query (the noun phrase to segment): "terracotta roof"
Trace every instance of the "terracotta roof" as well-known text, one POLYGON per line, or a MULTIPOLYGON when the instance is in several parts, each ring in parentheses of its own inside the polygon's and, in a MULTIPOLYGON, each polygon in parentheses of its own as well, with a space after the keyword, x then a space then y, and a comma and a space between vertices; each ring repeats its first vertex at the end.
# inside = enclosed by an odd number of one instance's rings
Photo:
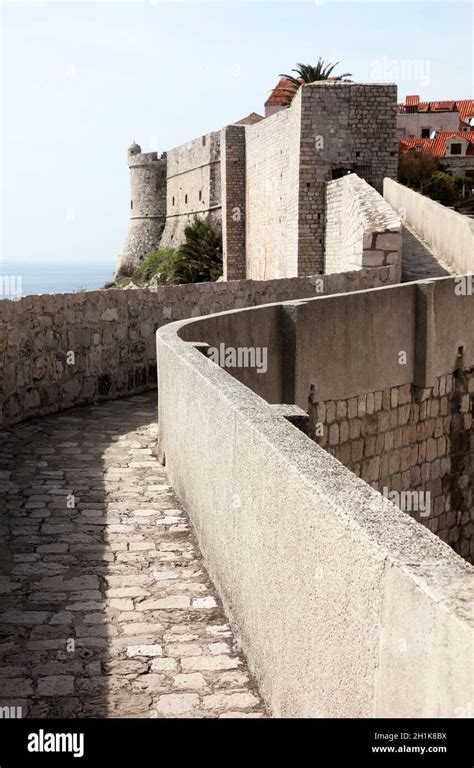
POLYGON ((474 99, 470 100, 465 100, 457 101, 456 105, 459 112, 461 121, 467 124, 467 117, 474 117, 474 99))
POLYGON ((399 142, 401 152, 406 152, 410 150, 410 149, 414 149, 418 151, 433 152, 433 139, 425 138, 410 138, 406 139, 401 139, 399 142))
POLYGON ((429 107, 430 111, 457 111, 456 106, 456 101, 438 101, 436 102, 429 102, 429 107))
POLYGON ((407 107, 414 106, 418 106, 418 112, 429 112, 450 111, 459 112, 460 122, 467 124, 467 117, 474 117, 474 99, 462 100, 449 100, 437 101, 419 102, 419 96, 406 96, 405 102, 398 105, 399 113, 405 113, 407 107))
POLYGON ((467 155, 474 155, 474 132, 460 131, 454 132, 438 132, 434 139, 424 138, 417 138, 401 139, 399 143, 402 152, 406 152, 412 149, 424 152, 430 152, 438 157, 444 157, 446 152, 446 140, 454 136, 462 138, 469 142, 469 146, 467 151, 467 155))
MULTIPOLYGON (((290 80, 283 78, 278 83, 274 89, 271 92, 269 97, 263 106, 285 105, 289 98, 291 101, 291 94, 286 93, 281 91, 280 89, 291 88, 293 84, 290 80)), ((302 78, 299 82, 303 83, 302 78)))
POLYGON ((460 132, 439 132, 433 140, 434 154, 437 156, 444 156, 446 151, 446 140, 452 137, 459 137, 465 139, 469 142, 469 146, 467 150, 467 154, 470 155, 474 154, 474 132, 460 132))

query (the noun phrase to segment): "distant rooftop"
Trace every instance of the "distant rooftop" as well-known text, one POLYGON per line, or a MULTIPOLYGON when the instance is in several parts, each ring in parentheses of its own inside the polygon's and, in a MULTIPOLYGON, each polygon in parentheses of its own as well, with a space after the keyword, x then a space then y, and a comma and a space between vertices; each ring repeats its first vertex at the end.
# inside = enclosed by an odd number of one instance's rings
POLYGON ((450 131, 446 132, 438 132, 434 138, 406 138, 400 140, 400 148, 403 153, 413 149, 424 152, 429 152, 438 157, 444 157, 446 153, 446 142, 449 138, 458 137, 467 140, 470 145, 467 150, 467 155, 474 155, 474 131, 450 131))
POLYGON ((245 117, 234 123, 236 125, 252 125, 259 122, 265 118, 261 115, 252 111, 250 114, 245 117))
POLYGON ((460 122, 469 125, 468 121, 469 117, 474 117, 474 99, 460 100, 428 101, 420 102, 420 96, 416 95, 410 95, 405 97, 405 102, 398 104, 399 113, 444 112, 459 112, 460 122))
MULTIPOLYGON (((279 80, 279 81, 275 87, 271 92, 269 97, 264 105, 265 107, 272 106, 279 106, 286 105, 289 99, 291 100, 291 94, 285 93, 283 89, 287 88, 291 88, 294 84, 288 79, 283 78, 279 80)), ((298 80, 303 83, 302 79, 298 80)))

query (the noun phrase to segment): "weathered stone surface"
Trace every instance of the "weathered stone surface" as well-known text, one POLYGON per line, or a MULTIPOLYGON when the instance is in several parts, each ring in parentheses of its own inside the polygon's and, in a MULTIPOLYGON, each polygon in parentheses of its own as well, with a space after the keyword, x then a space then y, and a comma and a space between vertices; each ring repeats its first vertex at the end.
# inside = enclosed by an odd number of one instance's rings
POLYGON ((325 242, 325 270, 330 273, 344 272, 363 267, 374 268, 391 264, 397 266, 397 274, 401 273, 401 222, 398 215, 376 190, 356 174, 350 174, 326 184, 325 242))
POLYGON ((64 696, 72 694, 74 687, 74 678, 70 675, 60 675, 56 676, 50 676, 38 679, 38 696, 64 696))
POLYGON ((162 646, 158 645, 139 645, 135 646, 131 646, 127 647, 127 656, 132 657, 150 657, 161 656, 163 652, 162 646))
MULTIPOLYGON (((312 433, 312 438, 363 479, 453 547, 465 560, 472 561, 470 515, 472 508, 472 492, 474 449, 472 438, 472 420, 464 421, 462 414, 471 410, 473 406, 474 377, 472 369, 465 369, 459 376, 449 375, 439 377, 429 389, 421 390, 409 384, 369 393, 358 398, 356 410, 354 397, 347 400, 348 428, 343 428, 345 422, 344 410, 340 408, 340 417, 331 423, 321 436, 312 433)), ((327 423, 327 413, 335 414, 334 401, 313 402, 309 407, 313 417, 327 423)))
MULTIPOLYGON (((145 289, 84 292, 67 294, 27 296, 17 301, 2 302, 1 329, 6 323, 10 329, 3 342, 2 375, 0 382, 0 425, 4 426, 34 416, 45 415, 74 406, 156 388, 156 355, 155 330, 170 321, 248 306, 314 296, 314 277, 274 280, 212 282, 179 286, 157 286, 156 290, 145 289), (22 353, 34 336, 42 341, 43 376, 38 379, 22 353), (52 325, 65 331, 53 334, 52 325), (74 353, 74 362, 67 362, 70 352, 74 353), (90 344, 90 338, 97 338, 97 344, 90 344)), ((327 295, 349 290, 361 290, 390 284, 396 280, 395 269, 387 267, 379 270, 363 269, 347 274, 324 275, 323 293, 327 295)), ((41 480, 58 479, 58 488, 49 490, 48 509, 35 507, 48 518, 40 531, 53 537, 40 543, 54 553, 58 544, 64 547, 66 543, 54 541, 53 535, 67 532, 69 524, 62 475, 61 471, 41 480), (51 510, 63 508, 64 514, 61 519, 51 510), (51 497, 57 494, 56 504, 51 497)), ((88 456, 83 456, 77 439, 67 439, 67 434, 57 452, 86 477, 98 476, 92 461, 94 446, 87 446, 88 456)), ((110 477, 130 477, 135 469, 154 468, 146 446, 145 453, 132 454, 126 467, 110 465, 110 477)), ((157 504, 141 505, 142 496, 138 494, 133 503, 127 506, 127 517, 147 510, 153 518, 157 504)), ((166 488, 166 476, 146 480, 158 499, 166 488)), ((43 497, 45 489, 42 484, 31 489, 32 503, 47 503, 43 497)), ((109 533, 127 533, 118 518, 109 533)), ((54 456, 49 445, 44 445, 38 459, 54 456)), ((102 525, 100 516, 96 519, 90 517, 91 528, 102 525)), ((91 501, 89 509, 96 512, 102 508, 91 501)), ((98 543, 89 537, 94 532, 86 531, 90 545, 98 543)), ((65 422, 65 429, 74 429, 74 424, 65 422)), ((160 503, 160 512, 164 513, 166 505, 160 503)), ((120 540, 116 544, 124 550, 124 543, 120 540)), ((124 499, 118 498, 117 511, 124 499)))
POLYGON ((167 694, 160 697, 156 704, 156 710, 161 716, 184 715, 194 710, 199 707, 200 700, 198 694, 188 693, 184 693, 180 694, 167 694))
MULTIPOLYGON (((231 703, 208 696, 236 693, 232 711, 265 713, 261 702, 254 706, 255 689, 241 654, 232 653, 230 629, 190 529, 175 531, 176 521, 188 521, 166 480, 165 470, 151 454, 156 438, 154 394, 80 409, 12 428, 7 433, 7 460, 0 455, 0 484, 4 473, 13 479, 7 491, 8 522, 4 561, 13 563, 10 574, 0 576, 1 597, 0 631, 7 640, 1 644, 0 692, 10 707, 16 701, 25 702, 22 716, 49 717, 218 717, 229 710, 231 703), (37 509, 27 500, 41 496, 52 525, 30 536, 30 523, 37 509), (62 563, 64 571, 54 574, 42 571, 41 566, 62 563), (68 509, 60 502, 73 493, 75 506, 68 509), (144 455, 148 461, 134 461, 144 455)), ((0 527, 5 518, 0 505, 0 527)))

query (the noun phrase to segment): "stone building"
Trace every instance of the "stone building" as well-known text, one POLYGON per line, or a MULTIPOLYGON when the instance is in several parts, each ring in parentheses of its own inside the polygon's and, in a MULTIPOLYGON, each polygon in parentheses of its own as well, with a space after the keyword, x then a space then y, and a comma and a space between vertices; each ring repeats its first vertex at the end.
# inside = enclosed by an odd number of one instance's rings
MULTIPOLYGON (((179 246, 183 240, 185 226, 197 215, 205 215, 223 230, 224 277, 228 280, 245 278, 268 279, 326 273, 325 252, 327 206, 327 183, 354 172, 381 194, 384 177, 396 178, 398 153, 396 127, 396 85, 322 81, 302 86, 289 106, 275 111, 265 118, 253 113, 244 119, 170 150, 159 158, 155 153, 144 154, 136 144, 129 150, 132 190, 132 206, 129 233, 119 261, 118 274, 128 274, 155 246, 179 246)), ((367 199, 374 198, 367 188, 367 199)))
POLYGON ((128 149, 128 163, 130 170, 131 187, 130 218, 129 227, 119 263, 119 272, 125 274, 136 265, 149 252, 156 248, 160 243, 166 219, 166 158, 163 154, 159 159, 156 152, 142 153, 140 146, 134 142, 128 149))
POLYGON ((411 138, 432 138, 436 132, 458 131, 470 131, 474 129, 474 99, 462 100, 428 101, 422 102, 419 95, 413 95, 405 97, 405 102, 398 105, 397 124, 397 131, 400 139, 411 138))
POLYGON ((474 180, 474 131, 442 131, 434 134, 433 138, 408 138, 400 140, 400 151, 405 152, 412 150, 431 153, 442 161, 444 168, 454 176, 471 176, 474 180))

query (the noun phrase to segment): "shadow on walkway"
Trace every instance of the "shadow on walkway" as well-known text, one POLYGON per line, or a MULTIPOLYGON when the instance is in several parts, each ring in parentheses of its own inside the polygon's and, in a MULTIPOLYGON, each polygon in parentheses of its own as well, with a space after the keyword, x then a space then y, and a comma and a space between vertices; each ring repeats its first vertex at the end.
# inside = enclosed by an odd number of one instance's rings
POLYGON ((23 717, 194 717, 262 716, 263 710, 241 654, 234 652, 231 633, 183 511, 167 483, 165 471, 152 454, 156 433, 156 392, 146 395, 79 408, 15 426, 0 434, 0 482, 3 500, 0 512, 2 541, 0 575, 0 706, 13 715, 20 706, 23 717))
POLYGON ((407 282, 434 277, 439 277, 452 274, 452 271, 448 265, 434 253, 427 243, 422 240, 413 229, 404 225, 402 229, 402 282, 407 282))

